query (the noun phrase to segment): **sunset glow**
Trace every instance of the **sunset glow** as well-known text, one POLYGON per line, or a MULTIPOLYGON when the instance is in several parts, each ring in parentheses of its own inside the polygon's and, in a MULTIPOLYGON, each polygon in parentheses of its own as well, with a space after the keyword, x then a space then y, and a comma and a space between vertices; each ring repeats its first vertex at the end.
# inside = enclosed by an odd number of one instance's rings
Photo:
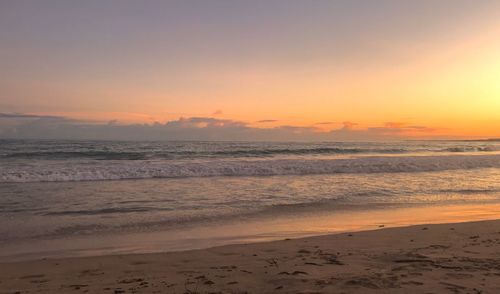
MULTIPOLYGON (((48 5, 33 1, 2 2, 0 9, 0 37, 4 47, 0 57, 4 69, 0 83, 0 113, 59 116, 87 124, 161 124, 181 118, 200 117, 235 121, 252 128, 306 127, 317 133, 341 129, 347 121, 353 129, 366 130, 373 128, 419 126, 399 132, 398 137, 423 138, 487 138, 500 136, 500 6, 499 1, 446 1, 418 3, 387 1, 365 4, 362 10, 346 1, 295 2, 249 3, 222 2, 215 5, 190 5, 186 2, 157 3, 144 7, 137 3, 114 1, 104 4, 99 1, 85 1, 74 7, 61 2, 48 5), (250 9, 257 17, 250 18, 244 14, 250 9)), ((13 124, 1 119, 0 134, 13 124)))

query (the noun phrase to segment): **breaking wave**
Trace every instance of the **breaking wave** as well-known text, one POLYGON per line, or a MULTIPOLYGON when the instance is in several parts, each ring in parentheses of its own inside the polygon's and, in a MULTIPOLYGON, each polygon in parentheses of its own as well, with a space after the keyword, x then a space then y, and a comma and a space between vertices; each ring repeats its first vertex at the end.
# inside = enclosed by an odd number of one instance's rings
POLYGON ((408 156, 376 156, 352 158, 326 159, 275 159, 233 160, 184 161, 94 161, 83 164, 79 162, 65 162, 49 164, 33 164, 0 169, 0 182, 44 182, 116 180, 125 179, 170 178, 195 177, 238 176, 310 175, 317 174, 356 173, 371 173, 422 172, 452 170, 463 170, 481 168, 500 168, 500 155, 496 154, 484 155, 408 156))

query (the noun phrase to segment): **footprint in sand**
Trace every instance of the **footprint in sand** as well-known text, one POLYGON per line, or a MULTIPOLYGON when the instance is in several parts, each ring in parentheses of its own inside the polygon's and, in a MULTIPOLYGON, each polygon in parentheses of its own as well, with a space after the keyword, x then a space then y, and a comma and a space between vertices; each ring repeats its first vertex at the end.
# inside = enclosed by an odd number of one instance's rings
POLYGON ((446 276, 451 278, 460 279, 467 279, 472 278, 475 276, 471 274, 459 273, 446 273, 446 276))
POLYGON ((46 276, 43 274, 35 274, 33 275, 29 275, 20 277, 20 279, 26 279, 41 278, 46 276))

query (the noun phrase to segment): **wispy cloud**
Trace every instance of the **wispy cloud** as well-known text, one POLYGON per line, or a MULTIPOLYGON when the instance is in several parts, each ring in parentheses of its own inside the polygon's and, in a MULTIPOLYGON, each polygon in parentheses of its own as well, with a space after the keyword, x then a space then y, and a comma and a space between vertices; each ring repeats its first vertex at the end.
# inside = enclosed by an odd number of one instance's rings
POLYGON ((422 134, 430 134, 434 133, 440 129, 418 125, 408 125, 407 123, 399 122, 388 122, 382 127, 372 127, 368 129, 369 131, 383 135, 389 136, 395 134, 403 136, 408 136, 422 134))
POLYGON ((278 120, 272 119, 266 119, 264 120, 260 120, 256 122, 258 123, 271 123, 278 122, 278 120))
POLYGON ((214 116, 219 116, 223 114, 223 111, 219 109, 219 110, 214 111, 212 114, 214 116))
POLYGON ((327 121, 325 122, 318 122, 313 125, 330 125, 335 124, 335 122, 327 121))

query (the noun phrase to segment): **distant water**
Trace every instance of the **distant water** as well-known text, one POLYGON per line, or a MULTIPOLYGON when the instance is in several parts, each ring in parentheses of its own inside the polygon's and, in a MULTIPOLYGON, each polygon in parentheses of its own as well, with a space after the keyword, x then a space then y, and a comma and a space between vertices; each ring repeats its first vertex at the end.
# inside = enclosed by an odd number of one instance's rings
POLYGON ((159 142, 39 141, 0 140, 0 245, 14 242, 86 235, 111 234, 135 231, 161 230, 186 226, 201 226, 208 222, 229 223, 239 219, 249 220, 267 217, 285 218, 291 215, 366 208, 459 203, 479 203, 500 201, 500 142, 470 141, 415 141, 383 143, 275 143, 207 142, 159 142))

